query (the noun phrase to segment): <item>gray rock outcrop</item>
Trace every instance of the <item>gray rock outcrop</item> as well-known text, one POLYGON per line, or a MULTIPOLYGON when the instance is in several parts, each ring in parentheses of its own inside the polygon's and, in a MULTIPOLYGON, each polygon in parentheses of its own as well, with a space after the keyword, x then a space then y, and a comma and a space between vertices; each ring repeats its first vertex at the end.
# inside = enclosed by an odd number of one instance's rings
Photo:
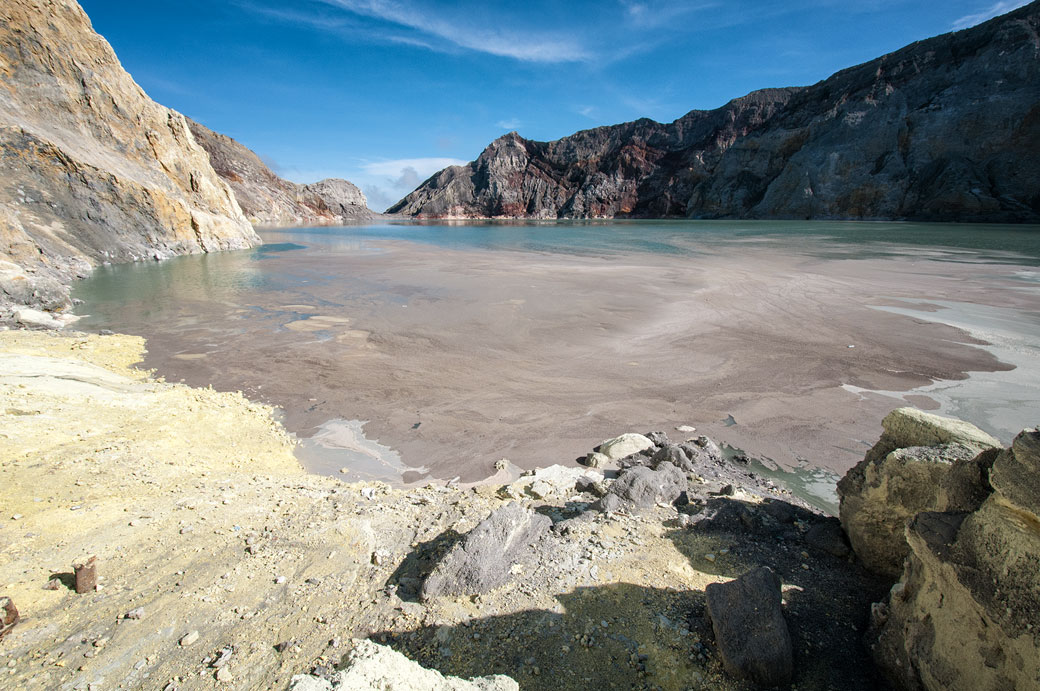
POLYGON ((981 452, 1000 446, 1000 442, 969 423, 901 407, 887 415, 883 421, 884 434, 861 462, 847 472, 838 485, 841 523, 855 552, 868 568, 896 580, 903 571, 903 561, 909 552, 904 533, 907 522, 922 511, 971 510, 982 500, 974 490, 993 456, 981 452))
POLYGON ((1040 64, 1037 36, 1040 31, 1040 5, 1036 2, 976 27, 914 43, 898 51, 844 70, 810 87, 759 90, 711 111, 694 110, 668 125, 647 119, 588 130, 551 142, 530 141, 512 132, 491 143, 474 162, 438 172, 388 211, 422 217, 589 218, 618 217, 915 219, 920 220, 1031 222, 1040 221, 1040 164, 1034 153, 1040 149, 1040 64))
POLYGON ((196 143, 183 116, 152 101, 122 68, 110 45, 94 31, 85 13, 74 0, 9 0, 0 6, 0 155, 0 262, 6 262, 0 293, 0 319, 16 305, 52 310, 68 305, 68 283, 100 263, 162 258, 178 254, 248 247, 260 243, 225 182, 213 171, 205 151, 196 143))
POLYGON ((600 501, 600 508, 606 511, 620 509, 639 509, 651 507, 659 502, 671 504, 688 488, 688 480, 684 472, 671 463, 662 462, 655 468, 644 466, 635 466, 622 471, 617 478, 610 486, 607 493, 600 501))
POLYGON ((238 203, 251 222, 258 224, 338 223, 368 219, 377 215, 368 208, 365 196, 353 183, 340 179, 328 179, 307 185, 295 183, 281 178, 269 169, 254 152, 230 137, 215 132, 195 121, 187 120, 196 141, 206 150, 214 170, 233 188, 238 203))
POLYGON ((904 689, 963 690, 1031 689, 1040 686, 1040 475, 1040 431, 1027 429, 1017 436, 1011 447, 996 455, 988 472, 988 485, 979 491, 992 491, 979 507, 970 511, 921 512, 906 529, 909 554, 903 579, 892 590, 889 602, 875 607, 874 658, 896 685, 904 689))
POLYGON ((759 567, 732 581, 709 584, 705 590, 706 610, 711 621, 720 656, 727 672, 736 678, 750 681, 760 686, 773 687, 789 683, 793 673, 793 658, 792 641, 782 610, 781 580, 773 571, 766 567, 759 567))
POLYGON ((366 691, 377 689, 392 691, 519 691, 519 686, 516 681, 503 675, 479 677, 468 680, 443 675, 437 671, 425 668, 390 648, 367 640, 355 640, 353 649, 347 658, 346 668, 327 679, 312 675, 298 675, 292 678, 289 691, 366 691))
POLYGON ((440 596, 452 596, 480 594, 504 585, 511 577, 511 568, 532 554, 534 544, 547 534, 552 524, 551 519, 528 509, 515 502, 501 507, 480 523, 449 551, 428 576, 422 586, 421 596, 425 600, 440 596))

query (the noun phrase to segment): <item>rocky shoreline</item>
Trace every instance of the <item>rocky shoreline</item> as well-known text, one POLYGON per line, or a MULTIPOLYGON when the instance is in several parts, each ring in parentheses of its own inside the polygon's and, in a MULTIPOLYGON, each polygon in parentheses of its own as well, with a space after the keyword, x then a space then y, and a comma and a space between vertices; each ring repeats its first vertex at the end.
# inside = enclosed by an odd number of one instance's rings
MULTIPOLYGON (((1008 484, 1008 476, 1031 478, 1040 462, 1036 431, 1023 432, 1012 449, 951 458, 947 447, 982 438, 950 432, 936 449, 934 429, 951 430, 945 419, 901 409, 885 420, 886 444, 860 473, 891 489, 904 479, 891 471, 926 464, 961 489, 936 495, 974 498, 952 506, 934 500, 902 507, 915 515, 909 530, 908 570, 887 598, 893 580, 864 553, 853 554, 837 519, 821 515, 719 453, 712 440, 689 434, 624 435, 589 453, 590 467, 553 467, 534 471, 509 484, 395 490, 383 484, 350 484, 302 473, 269 409, 234 395, 155 381, 128 366, 140 358, 142 341, 131 337, 0 332, 1 489, 4 507, 0 585, 21 616, 0 641, 5 684, 51 688, 341 688, 375 658, 377 669, 409 669, 390 649, 443 674, 465 678, 505 675, 525 688, 739 688, 792 681, 800 688, 883 688, 886 679, 872 661, 906 688, 958 688, 956 678, 979 680, 985 689, 1010 681, 1028 689, 1037 643, 1028 623, 1034 614, 1037 494, 1029 481, 1008 484), (962 626, 969 610, 988 624, 978 658, 950 626, 962 626), (70 567, 97 556, 97 588, 77 595, 70 567), (958 599, 938 628, 931 592, 935 578, 958 599), (979 590, 986 568, 997 568, 1002 590, 979 590), (750 658, 726 644, 753 634, 756 642, 750 658), (756 623, 757 601, 771 602, 771 624, 756 623), (1009 550, 969 550, 1003 541, 1009 550), (937 515, 953 506, 955 523, 937 515)), ((843 521, 852 496, 895 504, 897 496, 843 484, 843 521)), ((516 688, 500 677, 476 688, 516 688)))

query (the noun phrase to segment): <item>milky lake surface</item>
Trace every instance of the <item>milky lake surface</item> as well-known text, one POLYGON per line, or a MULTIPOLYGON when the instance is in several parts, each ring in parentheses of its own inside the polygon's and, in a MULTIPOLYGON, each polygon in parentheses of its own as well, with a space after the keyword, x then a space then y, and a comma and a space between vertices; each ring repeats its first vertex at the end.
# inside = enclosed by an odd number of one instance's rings
POLYGON ((1040 227, 893 223, 696 221, 426 224, 388 221, 369 225, 260 231, 266 244, 256 249, 101 268, 76 286, 82 328, 138 334, 149 339, 145 364, 170 380, 240 391, 281 408, 287 428, 301 437, 300 460, 312 471, 402 483, 451 478, 473 481, 492 475, 500 458, 522 469, 573 461, 604 439, 628 431, 664 430, 676 439, 683 424, 756 456, 820 505, 833 508, 833 480, 856 462, 880 434, 883 414, 903 404, 966 418, 1005 441, 1040 419, 1040 227))

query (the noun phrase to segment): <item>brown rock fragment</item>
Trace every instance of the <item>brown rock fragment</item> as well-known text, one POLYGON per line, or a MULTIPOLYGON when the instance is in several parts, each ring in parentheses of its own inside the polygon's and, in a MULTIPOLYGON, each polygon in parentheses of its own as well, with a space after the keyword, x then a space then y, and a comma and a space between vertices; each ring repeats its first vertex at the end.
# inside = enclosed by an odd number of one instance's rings
POLYGON ((96 590, 97 584, 96 556, 92 556, 86 562, 73 565, 75 580, 75 589, 77 593, 82 594, 96 590))
POLYGON ((8 597, 0 597, 0 612, 3 612, 0 616, 0 639, 7 635, 20 618, 18 611, 13 601, 8 597))

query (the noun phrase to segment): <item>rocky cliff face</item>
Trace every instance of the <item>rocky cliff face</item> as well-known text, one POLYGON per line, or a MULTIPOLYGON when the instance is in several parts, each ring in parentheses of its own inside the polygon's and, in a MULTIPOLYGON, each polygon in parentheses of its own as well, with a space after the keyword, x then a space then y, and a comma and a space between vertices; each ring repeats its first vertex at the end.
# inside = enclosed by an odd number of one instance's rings
POLYGON ((260 243, 227 185, 214 173, 205 151, 197 145, 183 116, 152 101, 121 67, 110 45, 94 31, 84 11, 72 0, 9 0, 0 7, 0 313, 19 303, 54 309, 68 304, 68 282, 97 264, 251 246, 260 243))
POLYGON ((992 448, 994 440, 967 423, 900 408, 884 419, 885 434, 860 465, 850 471, 839 485, 842 524, 858 557, 870 568, 898 580, 886 601, 874 604, 868 641, 879 666, 899 689, 1036 689, 1040 675, 1040 539, 1040 431, 1024 430, 1007 449, 992 448), (955 453, 955 449, 980 452, 976 455, 955 453))
POLYGON ((270 170, 255 153, 230 137, 217 133, 194 121, 187 121, 196 140, 207 152, 214 170, 231 186, 242 209, 253 223, 262 224, 337 223, 347 221, 367 219, 375 215, 367 206, 367 201, 361 190, 348 181, 340 179, 328 179, 309 185, 303 185, 282 179, 270 170))
POLYGON ((692 111, 669 125, 645 120, 580 132, 552 143, 529 141, 512 132, 493 142, 474 163, 443 169, 387 212, 425 217, 516 217, 539 218, 646 217, 739 218, 833 218, 1040 222, 1040 163, 1034 153, 1040 149, 1040 3, 1034 3, 972 29, 933 38, 838 73, 812 87, 762 90, 710 111, 692 111))

